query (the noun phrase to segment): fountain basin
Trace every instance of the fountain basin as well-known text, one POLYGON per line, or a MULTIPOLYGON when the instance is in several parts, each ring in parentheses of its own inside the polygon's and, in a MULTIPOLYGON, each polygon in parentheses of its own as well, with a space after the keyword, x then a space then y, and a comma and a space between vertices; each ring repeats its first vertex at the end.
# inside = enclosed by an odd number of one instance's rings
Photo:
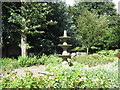
POLYGON ((58 54, 58 56, 63 57, 69 57, 70 55, 69 54, 67 55, 58 54))
POLYGON ((68 55, 64 55, 58 54, 59 57, 63 58, 63 61, 67 61, 67 57, 68 59, 70 57, 69 53, 68 55))
POLYGON ((59 38, 63 40, 64 41, 66 41, 72 37, 66 36, 68 37, 64 36, 60 36, 59 38))
POLYGON ((71 44, 65 45, 61 44, 57 45, 63 48, 63 49, 67 49, 68 47, 73 46, 71 44))
POLYGON ((66 36, 61 36, 58 38, 63 39, 70 39, 72 37, 66 36))

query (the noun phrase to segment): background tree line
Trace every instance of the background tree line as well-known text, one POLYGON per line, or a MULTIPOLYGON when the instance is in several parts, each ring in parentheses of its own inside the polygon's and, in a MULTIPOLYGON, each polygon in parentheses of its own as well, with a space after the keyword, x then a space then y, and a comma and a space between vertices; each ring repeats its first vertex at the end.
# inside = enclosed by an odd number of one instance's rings
POLYGON ((64 35, 63 34, 63 30, 67 30, 68 31, 68 35, 72 36, 71 40, 68 42, 73 44, 72 48, 79 47, 79 49, 83 48, 88 52, 94 49, 102 50, 103 49, 119 49, 120 47, 120 18, 116 11, 114 7, 115 5, 111 2, 81 2, 77 3, 73 6, 68 6, 64 3, 50 3, 46 2, 42 3, 38 2, 21 2, 23 3, 15 2, 3 2, 2 4, 2 8, 3 30, 3 50, 7 52, 7 48, 10 47, 17 48, 19 49, 15 49, 18 51, 18 55, 26 56, 30 53, 34 53, 36 55, 40 55, 44 53, 47 54, 59 53, 63 50, 61 48, 57 46, 58 44, 63 42, 57 37, 64 35))

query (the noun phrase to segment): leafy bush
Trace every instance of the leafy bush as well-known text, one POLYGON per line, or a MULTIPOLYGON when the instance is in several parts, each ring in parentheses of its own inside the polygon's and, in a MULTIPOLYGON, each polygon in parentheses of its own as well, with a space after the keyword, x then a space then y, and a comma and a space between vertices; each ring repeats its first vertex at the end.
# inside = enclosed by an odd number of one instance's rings
POLYGON ((61 65, 55 66, 54 67, 52 66, 47 68, 48 71, 53 72, 54 72, 56 76, 57 73, 58 78, 59 78, 58 80, 62 82, 58 84, 61 84, 63 82, 67 82, 61 85, 63 85, 62 88, 68 87, 68 88, 72 87, 83 88, 118 88, 119 84, 118 86, 118 61, 119 60, 115 61, 114 62, 107 65, 99 65, 99 67, 94 68, 90 68, 87 66, 83 64, 76 63, 74 66, 70 67, 68 67, 68 68, 61 65), (68 78, 70 75, 70 80, 65 78, 68 78))
POLYGON ((31 57, 25 56, 27 57, 21 57, 21 55, 18 59, 18 62, 20 66, 25 67, 35 65, 46 65, 51 63, 55 63, 56 64, 61 62, 62 60, 62 59, 58 57, 53 55, 49 55, 49 56, 43 54, 40 58, 35 57, 31 57))
POLYGON ((40 64, 44 64, 47 65, 51 63, 58 64, 62 62, 62 59, 58 57, 53 55, 49 55, 49 56, 43 54, 38 60, 40 64))
POLYGON ((0 59, 0 73, 4 73, 7 72, 8 73, 14 69, 19 67, 19 64, 18 64, 16 59, 12 58, 4 58, 0 59))
POLYGON ((114 56, 118 51, 118 50, 113 51, 115 50, 111 50, 107 51, 103 50, 101 51, 100 51, 97 53, 92 54, 88 55, 79 55, 72 59, 73 62, 77 62, 83 64, 91 66, 102 64, 106 64, 110 62, 112 62, 118 60, 118 58, 114 56))
POLYGON ((38 60, 38 64, 40 65, 40 64, 44 65, 47 61, 48 59, 49 61, 49 57, 48 56, 43 54, 38 60))
POLYGON ((102 50, 97 52, 98 55, 111 56, 109 57, 113 56, 111 57, 115 56, 115 53, 116 55, 119 51, 119 49, 115 49, 117 50, 102 50))
POLYGON ((58 64, 62 62, 62 59, 56 56, 52 55, 46 56, 48 55, 43 55, 40 57, 39 58, 34 56, 35 57, 30 57, 26 56, 24 57, 20 56, 19 55, 18 60, 13 58, 4 58, 0 59, 0 73, 7 72, 9 72, 19 67, 26 67, 36 65, 47 65, 51 63, 56 64, 58 64))
POLYGON ((97 55, 90 55, 86 56, 77 56, 71 60, 74 62, 77 62, 83 64, 91 66, 94 66, 102 64, 106 64, 110 62, 112 62, 118 59, 117 57, 110 57, 97 55))
POLYGON ((62 58, 56 57, 58 56, 51 55, 47 57, 49 57, 49 59, 44 63, 47 65, 51 63, 56 64, 60 64, 62 62, 62 58))
POLYGON ((37 64, 37 58, 36 57, 32 57, 24 56, 25 57, 20 56, 19 58, 18 56, 18 64, 22 67, 26 67, 31 66, 37 64))

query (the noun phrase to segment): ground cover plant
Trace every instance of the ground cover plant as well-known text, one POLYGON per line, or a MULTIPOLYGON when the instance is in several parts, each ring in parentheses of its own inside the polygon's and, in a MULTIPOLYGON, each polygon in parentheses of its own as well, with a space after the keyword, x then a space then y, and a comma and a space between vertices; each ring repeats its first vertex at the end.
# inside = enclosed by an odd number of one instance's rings
POLYGON ((60 64, 56 66, 51 64, 47 69, 49 71, 53 73, 54 74, 48 74, 42 77, 41 76, 37 77, 33 77, 31 72, 27 71, 26 76, 24 77, 17 77, 16 78, 15 73, 6 77, 3 77, 2 81, 0 83, 0 88, 118 88, 118 72, 116 68, 118 67, 117 61, 116 61, 111 64, 112 65, 107 66, 102 66, 105 68, 97 67, 96 69, 92 68, 86 68, 86 66, 82 64, 77 64, 71 67, 65 67, 60 64), (107 71, 105 67, 109 68, 108 69, 107 71))

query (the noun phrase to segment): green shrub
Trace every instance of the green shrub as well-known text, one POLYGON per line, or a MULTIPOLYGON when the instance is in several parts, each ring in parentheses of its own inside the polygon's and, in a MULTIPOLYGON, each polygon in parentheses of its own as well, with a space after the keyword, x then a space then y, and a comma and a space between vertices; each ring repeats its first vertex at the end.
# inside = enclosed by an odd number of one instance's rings
POLYGON ((109 57, 113 56, 111 57, 115 56, 115 53, 116 55, 119 51, 119 49, 115 49, 117 50, 102 50, 97 52, 98 55, 111 56, 109 57))
POLYGON ((118 86, 118 60, 108 65, 101 65, 97 68, 98 67, 94 68, 90 68, 85 65, 77 63, 73 66, 68 68, 64 67, 61 66, 63 65, 59 65, 56 67, 54 66, 50 67, 50 66, 46 69, 49 70, 50 72, 54 72, 57 77, 58 75, 58 81, 60 81, 59 85, 60 84, 63 83, 65 84, 61 84, 63 85, 62 88, 67 88, 65 87, 71 88, 69 87, 85 88, 118 88, 119 84, 118 86), (68 78, 71 77, 70 80, 65 78, 68 78), (65 81, 66 83, 64 83, 65 81))
POLYGON ((62 62, 62 58, 56 57, 58 56, 50 55, 48 60, 46 62, 47 65, 51 63, 58 64, 60 64, 62 62))
POLYGON ((38 60, 38 64, 42 64, 43 65, 49 60, 49 56, 43 54, 38 60))
POLYGON ((58 63, 59 64, 62 60, 62 59, 58 57, 53 55, 49 55, 49 56, 43 54, 42 56, 38 58, 36 57, 27 57, 29 56, 24 57, 20 56, 18 59, 18 64, 22 67, 26 67, 34 65, 46 65, 52 63, 57 64, 58 63))
POLYGON ((18 64, 22 67, 26 67, 34 65, 38 64, 37 63, 37 58, 36 57, 32 57, 24 56, 25 57, 20 56, 19 58, 18 56, 18 64))
POLYGON ((58 64, 62 62, 62 59, 58 57, 53 55, 49 55, 49 56, 43 54, 38 60, 38 64, 47 65, 51 63, 56 64, 58 64))
POLYGON ((8 73, 15 69, 16 68, 20 67, 19 66, 19 64, 18 64, 16 59, 12 58, 4 58, 0 59, 0 73, 6 73, 4 72, 8 73))
POLYGON ((103 50, 101 51, 100 51, 97 53, 92 54, 88 55, 79 55, 72 59, 73 62, 77 62, 83 64, 91 66, 103 64, 108 64, 106 63, 112 62, 118 60, 118 58, 114 56, 118 51, 118 50, 113 51, 115 50, 111 50, 107 51, 103 50))

